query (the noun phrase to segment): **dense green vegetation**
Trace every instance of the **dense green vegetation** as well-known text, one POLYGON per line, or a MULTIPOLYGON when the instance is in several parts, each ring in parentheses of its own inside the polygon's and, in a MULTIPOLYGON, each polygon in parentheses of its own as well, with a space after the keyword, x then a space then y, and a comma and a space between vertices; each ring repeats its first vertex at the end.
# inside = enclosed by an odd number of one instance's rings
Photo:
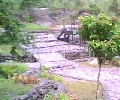
MULTIPOLYGON (((32 7, 36 6, 34 7, 45 8, 51 8, 53 10, 57 8, 60 9, 60 8, 64 9, 62 8, 69 9, 74 9, 80 11, 78 10, 87 9, 93 10, 91 11, 94 12, 95 15, 96 11, 99 12, 99 11, 107 13, 111 15, 116 15, 117 13, 117 16, 119 11, 120 1, 118 0, 38 0, 40 1, 36 0, 18 0, 20 1, 14 0, 9 0, 14 4, 10 7, 14 10, 17 9, 17 10, 22 8, 23 9, 32 7), (94 9, 95 8, 97 9, 94 9)), ((3 0, 6 1, 8 0, 3 0)))

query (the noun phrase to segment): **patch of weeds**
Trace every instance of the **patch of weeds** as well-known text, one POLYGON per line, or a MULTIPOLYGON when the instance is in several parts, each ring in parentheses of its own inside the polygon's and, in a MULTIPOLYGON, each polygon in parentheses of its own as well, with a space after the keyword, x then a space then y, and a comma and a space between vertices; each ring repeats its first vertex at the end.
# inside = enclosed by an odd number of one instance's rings
POLYGON ((61 76, 55 75, 54 76, 54 81, 61 82, 63 81, 63 78, 61 76))
POLYGON ((58 95, 60 96, 54 96, 56 97, 52 96, 54 95, 48 94, 45 96, 45 100, 71 100, 69 99, 68 99, 67 95, 62 93, 63 94, 58 95))
POLYGON ((60 100, 69 100, 66 94, 59 94, 61 95, 57 98, 60 100))
POLYGON ((42 67, 41 65, 41 70, 44 71, 45 70, 49 70, 49 68, 48 67, 43 65, 42 67))
POLYGON ((49 73, 46 71, 41 71, 40 76, 40 78, 45 78, 51 80, 53 80, 57 82, 62 82, 63 80, 64 79, 60 76, 49 73))

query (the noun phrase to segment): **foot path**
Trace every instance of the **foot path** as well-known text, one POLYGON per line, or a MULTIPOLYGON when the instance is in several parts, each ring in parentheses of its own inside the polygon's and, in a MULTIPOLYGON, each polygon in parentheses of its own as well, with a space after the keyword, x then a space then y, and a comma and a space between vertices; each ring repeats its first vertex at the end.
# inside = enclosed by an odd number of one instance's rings
MULTIPOLYGON (((40 68, 41 65, 46 65, 44 66, 50 67, 50 72, 56 74, 57 74, 68 77, 76 79, 92 81, 97 81, 98 68, 89 68, 82 66, 79 64, 73 61, 71 61, 65 58, 64 55, 61 55, 61 51, 63 53, 70 51, 71 52, 76 52, 76 51, 81 53, 81 54, 86 52, 84 48, 77 45, 72 45, 65 42, 58 41, 54 36, 52 30, 50 33, 48 32, 32 33, 34 34, 38 37, 33 41, 34 47, 32 46, 27 47, 25 46, 21 46, 25 49, 39 59, 39 62, 35 63, 26 63, 28 64, 30 68, 34 69, 35 68, 40 68)), ((105 100, 120 100, 120 68, 109 68, 111 69, 106 68, 102 68, 101 72, 100 81, 104 87, 104 92, 105 100)), ((84 56, 82 59, 86 59, 84 56)))

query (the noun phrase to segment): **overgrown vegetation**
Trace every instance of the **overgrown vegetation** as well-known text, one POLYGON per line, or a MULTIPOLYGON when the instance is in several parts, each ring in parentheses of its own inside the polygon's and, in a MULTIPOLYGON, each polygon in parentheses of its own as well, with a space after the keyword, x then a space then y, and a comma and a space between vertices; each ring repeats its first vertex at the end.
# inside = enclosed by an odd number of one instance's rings
POLYGON ((45 78, 49 80, 53 80, 57 82, 62 82, 63 80, 63 78, 61 76, 55 75, 51 73, 48 72, 48 68, 44 66, 42 66, 40 76, 40 78, 45 78))
MULTIPOLYGON (((113 16, 116 15, 120 15, 118 14, 120 9, 119 10, 120 2, 119 0, 38 0, 40 1, 36 0, 18 0, 20 1, 14 0, 9 0, 14 4, 11 7, 11 9, 17 10, 22 8, 23 9, 32 7, 45 8, 50 8, 53 12, 56 9, 72 9, 80 11, 79 10, 87 9, 91 9, 94 15, 97 12, 102 11, 100 12, 104 12, 113 16), (91 8, 92 6, 92 10, 91 8)), ((6 1, 8 0, 3 0, 6 1)))

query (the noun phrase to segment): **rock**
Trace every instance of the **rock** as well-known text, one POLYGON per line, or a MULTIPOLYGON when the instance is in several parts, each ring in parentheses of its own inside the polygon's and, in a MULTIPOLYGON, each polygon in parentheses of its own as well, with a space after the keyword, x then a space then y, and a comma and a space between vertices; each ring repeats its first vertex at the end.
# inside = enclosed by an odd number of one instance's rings
POLYGON ((29 62, 33 63, 34 62, 38 62, 38 59, 32 55, 25 55, 20 57, 19 55, 19 57, 15 57, 10 55, 6 55, 0 54, 0 62, 5 62, 7 60, 11 60, 21 62, 29 62))

